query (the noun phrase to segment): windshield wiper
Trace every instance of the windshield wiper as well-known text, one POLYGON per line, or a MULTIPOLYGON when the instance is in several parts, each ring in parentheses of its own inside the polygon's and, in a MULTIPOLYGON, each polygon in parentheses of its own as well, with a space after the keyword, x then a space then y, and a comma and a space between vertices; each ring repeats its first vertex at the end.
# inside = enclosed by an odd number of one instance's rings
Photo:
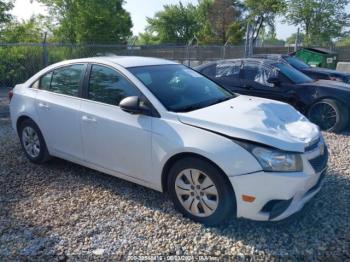
POLYGON ((183 113, 192 111, 203 108, 204 106, 200 105, 203 103, 199 104, 198 104, 186 106, 175 110, 176 112, 183 113))
POLYGON ((233 96, 231 97, 227 97, 221 98, 211 101, 207 101, 192 105, 187 106, 177 109, 176 108, 176 112, 188 112, 203 108, 217 104, 231 99, 234 98, 233 96))
POLYGON ((222 102, 224 102, 234 98, 235 97, 223 97, 225 98, 220 98, 215 100, 211 103, 207 106, 209 106, 221 103, 222 102))

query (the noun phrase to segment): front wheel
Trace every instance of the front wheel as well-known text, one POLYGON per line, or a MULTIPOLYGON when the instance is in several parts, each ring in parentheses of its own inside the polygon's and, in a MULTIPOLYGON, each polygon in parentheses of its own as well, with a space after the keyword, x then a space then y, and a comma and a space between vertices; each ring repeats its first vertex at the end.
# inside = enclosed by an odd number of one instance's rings
POLYGON ((174 164, 170 171, 168 179, 168 189, 171 197, 174 203, 175 208, 188 217, 195 221, 208 225, 217 225, 222 223, 234 214, 235 198, 233 190, 225 174, 212 164, 199 158, 186 158, 180 160, 174 164))
POLYGON ((325 99, 315 103, 311 106, 308 112, 308 117, 310 121, 316 124, 324 131, 335 132, 339 132, 343 131, 346 127, 348 123, 349 117, 349 111, 344 105, 337 101, 332 99, 325 99))

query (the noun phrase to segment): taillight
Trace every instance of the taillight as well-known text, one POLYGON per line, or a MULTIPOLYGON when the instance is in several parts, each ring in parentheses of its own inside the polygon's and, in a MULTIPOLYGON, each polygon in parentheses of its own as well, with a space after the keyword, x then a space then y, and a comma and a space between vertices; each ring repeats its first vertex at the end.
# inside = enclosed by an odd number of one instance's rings
POLYGON ((11 101, 11 100, 13 96, 13 90, 10 90, 8 93, 8 97, 10 101, 11 101))

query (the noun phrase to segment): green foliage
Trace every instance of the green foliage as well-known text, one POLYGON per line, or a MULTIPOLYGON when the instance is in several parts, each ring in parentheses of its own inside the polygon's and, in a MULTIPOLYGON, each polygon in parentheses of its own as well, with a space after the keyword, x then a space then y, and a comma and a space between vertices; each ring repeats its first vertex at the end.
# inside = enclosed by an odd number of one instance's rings
POLYGON ((181 2, 177 5, 165 5, 164 10, 159 12, 152 18, 147 18, 148 25, 147 28, 146 35, 141 35, 142 39, 152 42, 155 40, 160 43, 165 43, 186 44, 192 39, 195 34, 200 28, 197 18, 197 10, 195 6, 191 4, 184 6, 181 2))
POLYGON ((0 64, 0 86, 8 86, 10 87, 23 82, 31 76, 42 68, 42 51, 41 47, 31 47, 16 46, 12 47, 1 47, 0 50, 1 63, 0 64))
POLYGON ((262 46, 283 46, 285 45, 285 41, 277 38, 277 36, 275 32, 273 31, 267 31, 264 27, 259 34, 259 39, 261 42, 262 46))
POLYGON ((9 13, 9 11, 13 8, 13 4, 12 1, 0 0, 0 31, 4 25, 5 24, 10 21, 12 17, 11 16, 9 13))
POLYGON ((239 42, 243 39, 245 27, 243 21, 242 17, 243 9, 242 5, 236 0, 214 0, 209 8, 207 12, 208 20, 210 23, 210 27, 212 35, 212 41, 220 44, 224 44, 227 42, 234 44, 239 42))
MULTIPOLYGON (((2 46, 0 49, 0 56, 1 60, 0 65, 0 86, 12 86, 22 82, 41 69, 43 65, 42 62, 42 47, 24 46, 2 46)), ((33 43, 42 41, 42 33, 44 27, 42 17, 33 17, 29 20, 21 23, 16 21, 12 21, 7 23, 5 28, 2 31, 0 37, 0 42, 15 43, 33 43)))
POLYGON ((329 44, 335 38, 342 36, 346 27, 350 25, 350 14, 346 14, 346 6, 349 4, 350 0, 287 0, 288 8, 286 19, 289 23, 301 27, 305 33, 305 40, 306 44, 310 45, 314 44, 321 45, 329 44))
POLYGON ((13 21, 9 22, 2 32, 0 39, 1 42, 14 43, 23 42, 32 43, 41 42, 43 37, 44 29, 44 24, 43 17, 39 16, 37 17, 32 17, 27 21, 21 22, 13 21))
POLYGON ((340 47, 350 47, 350 37, 345 37, 337 41, 336 45, 340 47))
POLYGON ((123 9, 124 0, 40 0, 38 1, 48 6, 51 17, 52 17, 59 22, 58 27, 53 29, 53 32, 57 39, 62 42, 79 43, 103 43, 124 44, 131 35, 132 22, 131 19, 130 14, 123 9))
POLYGON ((181 3, 174 5, 165 5, 163 10, 159 12, 152 18, 147 18, 148 25, 145 32, 139 35, 139 39, 138 43, 143 44, 157 44, 164 43, 187 44, 195 35, 199 43, 204 44, 225 44, 227 41, 233 44, 241 43, 245 32, 245 26, 242 17, 242 7, 237 0, 199 0, 197 7, 189 3, 186 7, 181 3))
MULTIPOLYGON (((297 36, 297 33, 293 33, 290 37, 287 38, 286 43, 289 44, 295 44, 297 36)), ((300 32, 299 38, 300 36, 300 42, 303 43, 304 43, 305 38, 305 34, 301 33, 300 32)))
POLYGON ((255 0, 244 0, 243 2, 246 8, 247 14, 247 20, 253 27, 253 33, 254 41, 256 41, 260 34, 261 30, 267 27, 273 32, 275 31, 275 19, 277 15, 282 14, 286 10, 286 5, 284 0, 263 0, 259 1, 255 0))
POLYGON ((135 43, 137 45, 155 45, 160 43, 160 40, 158 36, 154 35, 153 34, 153 33, 148 30, 147 29, 144 33, 140 33, 135 43))

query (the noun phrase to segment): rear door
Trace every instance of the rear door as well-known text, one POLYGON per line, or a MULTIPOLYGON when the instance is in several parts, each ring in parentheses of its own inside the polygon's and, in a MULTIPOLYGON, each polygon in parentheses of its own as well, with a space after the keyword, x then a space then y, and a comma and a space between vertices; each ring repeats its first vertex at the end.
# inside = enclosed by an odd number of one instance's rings
POLYGON ((73 64, 56 69, 46 74, 39 79, 36 84, 38 88, 38 93, 36 99, 36 110, 39 116, 39 125, 43 133, 51 153, 58 156, 71 158, 82 159, 82 145, 80 131, 80 110, 81 100, 79 97, 81 90, 83 76, 86 68, 86 64, 73 64))
POLYGON ((93 64, 89 66, 89 77, 86 82, 86 99, 82 100, 80 122, 81 126, 85 160, 103 168, 142 180, 147 180, 146 178, 150 173, 152 165, 151 157, 152 117, 144 115, 134 115, 123 111, 119 106, 120 101, 124 98, 130 96, 141 96, 140 91, 122 74, 115 69, 104 65, 93 64))

